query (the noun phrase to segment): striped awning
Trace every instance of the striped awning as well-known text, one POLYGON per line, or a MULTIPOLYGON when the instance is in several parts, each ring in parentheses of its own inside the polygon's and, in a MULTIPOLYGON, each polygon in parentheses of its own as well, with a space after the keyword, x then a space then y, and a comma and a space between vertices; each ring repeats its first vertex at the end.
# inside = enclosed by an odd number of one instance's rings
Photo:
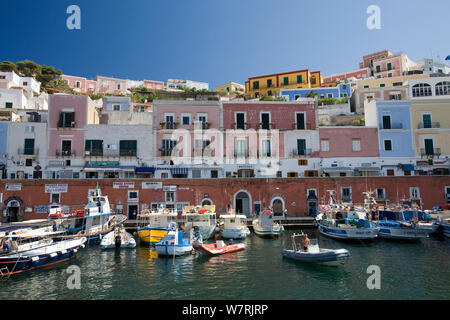
POLYGON ((153 173, 155 172, 155 168, 153 167, 136 167, 135 169, 135 173, 153 173))
POLYGON ((121 171, 133 172, 135 171, 135 167, 133 166, 94 166, 90 167, 85 167, 84 170, 86 172, 123 172, 121 171))
POLYGON ((188 168, 171 168, 170 170, 172 174, 173 175, 177 174, 178 175, 187 175, 188 173, 188 168))

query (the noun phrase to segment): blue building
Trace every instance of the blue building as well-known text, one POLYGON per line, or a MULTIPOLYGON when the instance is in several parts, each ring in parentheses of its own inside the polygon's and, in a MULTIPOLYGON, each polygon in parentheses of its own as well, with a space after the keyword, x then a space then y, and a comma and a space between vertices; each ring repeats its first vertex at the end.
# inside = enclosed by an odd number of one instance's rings
POLYGON ((8 130, 9 122, 1 121, 0 124, 0 179, 2 179, 6 178, 6 174, 7 158, 6 156, 7 152, 7 142, 8 130))
POLYGON ((380 152, 380 157, 396 157, 396 158, 411 157, 410 158, 415 156, 413 145, 413 140, 411 122, 410 101, 402 100, 393 100, 389 101, 376 101, 376 117, 378 129, 380 152))
POLYGON ((280 91, 281 96, 285 96, 288 101, 294 101, 299 98, 306 98, 308 94, 313 91, 318 94, 318 98, 333 98, 340 99, 351 96, 351 84, 340 84, 335 87, 328 87, 308 88, 286 89, 280 91))

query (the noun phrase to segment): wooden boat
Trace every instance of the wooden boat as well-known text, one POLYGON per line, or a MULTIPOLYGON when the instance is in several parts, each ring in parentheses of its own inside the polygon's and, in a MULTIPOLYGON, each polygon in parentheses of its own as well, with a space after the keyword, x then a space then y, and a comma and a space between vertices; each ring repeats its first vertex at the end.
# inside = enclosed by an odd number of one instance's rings
POLYGON ((284 231, 284 227, 278 223, 274 222, 273 217, 273 212, 270 210, 263 210, 260 214, 260 216, 252 221, 253 229, 256 235, 263 237, 273 238, 277 237, 284 231))
POLYGON ((154 245, 160 241, 169 231, 169 224, 173 222, 176 224, 177 216, 177 212, 175 211, 164 208, 162 206, 156 211, 151 211, 147 209, 142 211, 138 216, 138 226, 137 233, 139 237, 141 244, 148 245, 154 245))
POLYGON ((116 227, 113 231, 104 236, 100 244, 100 249, 111 249, 116 248, 114 249, 125 248, 136 248, 136 241, 130 233, 126 232, 126 231, 122 224, 120 227, 116 227))
POLYGON ((192 206, 186 206, 183 208, 182 217, 184 220, 184 225, 183 230, 187 231, 191 229, 197 228, 201 234, 203 239, 210 239, 214 235, 217 230, 216 224, 216 220, 215 205, 210 205, 208 206, 198 207, 192 206))
POLYGON ((308 263, 312 263, 323 264, 333 266, 337 266, 345 264, 348 259, 350 255, 349 251, 345 249, 323 249, 319 247, 317 239, 310 239, 310 244, 305 252, 300 244, 296 243, 296 239, 304 236, 303 232, 302 234, 292 234, 292 249, 283 249, 282 253, 284 257, 308 263))
POLYGON ((235 214, 234 210, 230 209, 227 215, 220 215, 220 217, 223 221, 222 229, 221 234, 223 238, 228 239, 243 239, 247 237, 250 233, 250 231, 243 221, 247 217, 244 215, 235 214))
POLYGON ((168 228, 169 230, 158 243, 155 244, 155 249, 158 254, 162 256, 179 256, 191 253, 193 249, 193 246, 190 237, 188 238, 184 237, 184 233, 178 230, 176 223, 172 222, 168 228))
POLYGON ((208 244, 204 244, 200 242, 194 242, 193 248, 204 253, 212 255, 218 255, 230 253, 246 249, 246 245, 245 243, 241 243, 231 244, 226 245, 223 240, 218 240, 214 243, 208 244))

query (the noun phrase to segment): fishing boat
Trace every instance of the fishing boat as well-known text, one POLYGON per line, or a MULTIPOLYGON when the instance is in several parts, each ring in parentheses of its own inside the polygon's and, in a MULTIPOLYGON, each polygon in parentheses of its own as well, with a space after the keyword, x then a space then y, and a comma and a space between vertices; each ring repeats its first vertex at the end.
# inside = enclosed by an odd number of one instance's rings
POLYGON ((192 240, 191 236, 192 232, 187 233, 183 233, 183 231, 179 231, 175 222, 171 222, 168 227, 168 231, 159 242, 155 244, 155 249, 159 256, 178 256, 185 255, 191 253, 193 249, 192 240))
POLYGON ((113 231, 104 236, 100 244, 100 249, 111 249, 116 248, 114 249, 125 248, 136 248, 136 242, 132 235, 126 231, 123 225, 116 227, 113 231))
POLYGON ((182 217, 184 221, 183 230, 187 231, 196 227, 198 227, 199 231, 202 235, 202 239, 206 240, 212 238, 217 231, 215 206, 214 205, 202 206, 186 206, 183 208, 182 217))
POLYGON ((250 230, 245 224, 244 219, 246 219, 246 215, 241 215, 235 214, 234 210, 230 209, 227 215, 220 215, 220 219, 224 222, 221 224, 221 236, 226 239, 244 239, 250 234, 250 230))
POLYGON ((169 230, 169 224, 173 222, 176 224, 177 218, 177 212, 164 208, 161 204, 161 207, 156 211, 151 211, 147 209, 142 211, 138 216, 138 226, 137 233, 139 237, 141 244, 148 245, 153 245, 159 242, 169 230))
POLYGON ((307 248, 305 252, 301 245, 296 242, 296 239, 304 237, 304 233, 300 234, 292 234, 292 249, 283 249, 282 253, 284 257, 308 263, 314 263, 335 266, 344 265, 347 261, 350 255, 349 251, 345 249, 324 249, 319 247, 317 239, 310 239, 310 243, 307 248))
POLYGON ((222 240, 216 240, 216 242, 215 243, 205 244, 201 241, 195 241, 193 244, 193 248, 199 252, 211 255, 218 255, 230 253, 238 251, 245 250, 246 248, 246 244, 244 243, 227 244, 222 240))
POLYGON ((103 196, 100 189, 97 187, 94 192, 88 196, 88 203, 85 205, 84 210, 75 210, 55 220, 55 218, 49 216, 49 218, 57 222, 59 230, 63 230, 67 231, 69 235, 64 237, 67 238, 86 237, 89 243, 97 243, 101 241, 102 237, 109 233, 116 227, 124 223, 127 218, 123 215, 117 214, 111 210, 109 201, 107 196, 103 196))
POLYGON ((316 216, 316 221, 320 233, 331 238, 339 240, 371 241, 376 238, 380 229, 377 225, 366 219, 366 213, 364 212, 353 210, 351 204, 336 204, 334 198, 335 190, 329 190, 330 197, 329 204, 321 207, 322 212, 316 216))
POLYGON ((261 212, 258 218, 257 218, 252 221, 253 229, 256 235, 263 237, 273 238, 277 237, 284 231, 284 227, 278 223, 274 222, 273 215, 273 211, 265 209, 261 212))
POLYGON ((5 247, 0 254, 0 276, 8 276, 39 268, 48 267, 65 261, 75 256, 79 249, 84 247, 87 240, 85 237, 63 240, 55 242, 51 239, 52 233, 48 232, 40 233, 36 231, 32 234, 10 235, 2 239, 2 248, 5 247))

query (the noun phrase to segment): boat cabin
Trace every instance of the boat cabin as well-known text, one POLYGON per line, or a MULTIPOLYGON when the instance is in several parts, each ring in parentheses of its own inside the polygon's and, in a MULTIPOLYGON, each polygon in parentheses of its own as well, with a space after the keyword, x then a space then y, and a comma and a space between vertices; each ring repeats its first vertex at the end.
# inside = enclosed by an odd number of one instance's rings
POLYGON ((231 214, 227 214, 229 215, 220 215, 220 220, 221 218, 224 222, 224 229, 239 229, 243 224, 245 227, 245 220, 243 220, 247 218, 245 215, 231 214))

